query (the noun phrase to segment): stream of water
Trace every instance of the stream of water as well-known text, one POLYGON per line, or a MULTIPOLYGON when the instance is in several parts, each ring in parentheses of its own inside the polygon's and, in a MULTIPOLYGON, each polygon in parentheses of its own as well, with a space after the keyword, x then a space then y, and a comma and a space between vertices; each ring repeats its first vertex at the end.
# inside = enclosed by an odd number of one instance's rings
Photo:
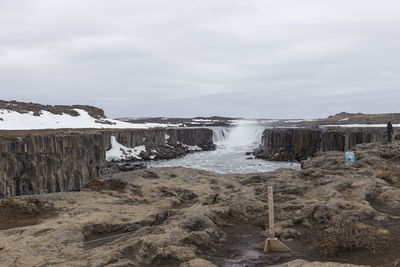
POLYGON ((181 158, 165 161, 157 161, 149 163, 149 167, 175 167, 179 166, 205 170, 221 173, 254 173, 272 171, 279 168, 285 168, 300 169, 300 164, 288 162, 275 162, 252 158, 254 157, 244 154, 259 146, 261 142, 261 137, 263 132, 266 127, 261 125, 244 121, 239 123, 234 127, 229 128, 221 127, 210 128, 213 130, 213 140, 217 147, 215 151, 207 151, 191 153, 181 158))

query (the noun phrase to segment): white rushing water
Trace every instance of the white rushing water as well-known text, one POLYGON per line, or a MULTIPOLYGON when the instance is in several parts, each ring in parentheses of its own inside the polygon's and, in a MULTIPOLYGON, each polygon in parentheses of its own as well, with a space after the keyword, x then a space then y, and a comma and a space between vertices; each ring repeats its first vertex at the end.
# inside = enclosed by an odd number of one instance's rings
POLYGON ((300 164, 287 162, 274 162, 254 158, 244 153, 251 151, 260 145, 262 133, 266 127, 251 122, 241 121, 233 128, 216 127, 212 128, 213 132, 213 140, 217 147, 216 151, 206 151, 189 154, 181 158, 165 161, 156 161, 149 163, 149 167, 175 167, 179 166, 205 170, 221 173, 254 173, 271 171, 280 168, 287 168, 300 169, 300 164))

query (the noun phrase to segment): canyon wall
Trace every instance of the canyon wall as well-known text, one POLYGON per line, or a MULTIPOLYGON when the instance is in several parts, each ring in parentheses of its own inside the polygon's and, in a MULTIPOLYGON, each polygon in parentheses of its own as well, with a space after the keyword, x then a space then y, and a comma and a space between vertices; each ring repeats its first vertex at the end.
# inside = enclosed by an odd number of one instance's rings
POLYGON ((118 142, 123 145, 129 147, 133 147, 142 145, 151 146, 163 146, 167 145, 172 146, 178 146, 179 144, 183 144, 191 146, 197 145, 204 150, 208 150, 215 149, 212 139, 213 135, 212 130, 205 128, 171 128, 169 129, 159 128, 153 129, 137 129, 105 130, 101 130, 104 140, 105 146, 108 150, 111 146, 110 142, 111 136, 115 136, 118 142))
POLYGON ((314 155, 320 151, 330 151, 334 150, 341 151, 345 151, 350 150, 355 144, 383 141, 387 139, 386 128, 284 128, 278 129, 267 129, 263 132, 261 148, 255 150, 255 157, 270 160, 284 161, 291 160, 302 160, 314 155))
POLYGON ((85 134, 79 133, 51 133, 47 134, 29 134, 18 136, 1 137, 0 142, 0 198, 8 196, 30 194, 47 193, 65 191, 80 190, 87 180, 99 176, 105 160, 105 149, 102 135, 98 133, 90 133, 85 134))
POLYGON ((106 152, 111 146, 111 136, 115 136, 118 142, 123 145, 129 147, 144 145, 149 149, 158 151, 158 159, 168 159, 180 156, 188 152, 187 145, 200 147, 204 150, 210 150, 215 148, 212 141, 212 131, 208 129, 195 129, 177 128, 175 129, 135 129, 113 130, 73 130, 53 131, 49 130, 33 131, 0 131, 0 199, 11 196, 18 195, 36 194, 56 192, 75 191, 81 190, 88 180, 101 176, 104 169, 106 152))

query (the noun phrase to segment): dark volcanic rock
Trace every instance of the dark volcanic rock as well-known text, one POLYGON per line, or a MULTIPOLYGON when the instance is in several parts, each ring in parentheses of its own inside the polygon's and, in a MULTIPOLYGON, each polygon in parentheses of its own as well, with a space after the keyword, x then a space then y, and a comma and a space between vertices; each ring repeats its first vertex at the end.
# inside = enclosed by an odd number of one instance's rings
MULTIPOLYGON (((63 130, 19 131, 0 131, 0 178, 0 199, 8 196, 72 191, 79 191, 88 180, 101 177, 105 172, 105 152, 111 148, 111 136, 115 136, 119 143, 130 148, 144 144, 148 150, 142 154, 146 160, 155 159, 170 159, 178 157, 190 152, 187 146, 198 146, 205 150, 214 149, 216 145, 212 144, 212 131, 208 129, 185 129, 177 128, 175 129, 136 129, 114 130, 63 130)), ((112 173, 118 170, 123 171, 129 171, 144 168, 143 164, 123 162, 120 166, 107 166, 107 172, 112 173)))
POLYGON ((121 163, 117 163, 118 169, 123 172, 127 172, 141 169, 145 169, 146 167, 146 165, 144 163, 140 162, 123 162, 121 163))
POLYGON ((94 178, 99 177, 103 169, 105 158, 105 149, 102 135, 98 133, 64 133, 58 132, 50 134, 27 134, 10 138, 0 137, 0 177, 0 198, 7 196, 46 193, 65 191, 79 191, 88 180, 94 178))
POLYGON ((295 160, 299 161, 315 155, 318 151, 345 151, 353 148, 357 144, 368 143, 386 140, 386 128, 285 128, 279 129, 268 129, 264 131, 262 138, 262 146, 254 151, 255 157, 280 161, 295 160))
POLYGON ((151 156, 154 156, 154 160, 163 160, 176 158, 182 156, 192 151, 186 146, 197 146, 205 151, 214 150, 216 146, 213 143, 213 134, 212 130, 204 128, 173 128, 169 129, 159 128, 148 130, 139 129, 123 130, 103 130, 104 141, 108 150, 111 146, 111 136, 115 136, 118 143, 119 143, 127 147, 134 147, 142 145, 146 146, 146 152, 141 155, 143 159, 148 160, 152 159, 151 156))

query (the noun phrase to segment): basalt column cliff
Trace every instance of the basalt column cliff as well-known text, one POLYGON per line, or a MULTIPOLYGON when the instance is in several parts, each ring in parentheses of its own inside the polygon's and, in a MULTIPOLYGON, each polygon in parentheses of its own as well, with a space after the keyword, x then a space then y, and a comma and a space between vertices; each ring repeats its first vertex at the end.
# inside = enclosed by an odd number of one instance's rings
POLYGON ((268 129, 263 132, 261 147, 255 151, 256 157, 271 160, 285 161, 290 160, 302 160, 315 155, 318 151, 345 151, 352 148, 357 144, 368 143, 386 140, 386 128, 320 128, 284 128, 282 129, 268 129))
POLYGON ((19 195, 49 193, 54 192, 76 191, 81 190, 88 180, 101 176, 104 169, 106 152, 111 146, 110 142, 111 136, 115 136, 119 143, 125 146, 130 147, 145 145, 148 150, 156 151, 159 159, 167 159, 180 156, 188 152, 186 147, 195 145, 207 151, 214 148, 212 140, 212 131, 208 129, 178 129, 102 130, 86 130, 50 131, 46 130, 36 131, 0 131, 0 198, 19 195))

